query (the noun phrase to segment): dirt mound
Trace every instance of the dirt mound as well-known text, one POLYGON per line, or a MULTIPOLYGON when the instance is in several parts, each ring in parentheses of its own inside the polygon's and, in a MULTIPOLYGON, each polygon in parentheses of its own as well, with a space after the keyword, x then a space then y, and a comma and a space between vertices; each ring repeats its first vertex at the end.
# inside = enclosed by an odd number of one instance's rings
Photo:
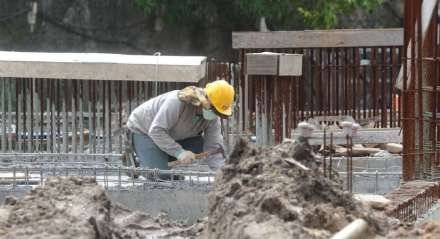
POLYGON ((5 205, 0 208, 0 238, 145 238, 149 235, 158 236, 181 230, 181 225, 172 223, 162 216, 155 218, 145 214, 130 211, 120 206, 112 204, 106 195, 104 189, 92 179, 71 177, 67 178, 47 178, 44 186, 31 190, 21 201, 10 197, 6 200, 5 205))
POLYGON ((215 190, 210 194, 209 203, 209 213, 208 222, 205 233, 211 238, 327 238, 341 229, 356 218, 364 218, 370 226, 370 234, 385 235, 388 224, 387 218, 380 213, 375 212, 355 201, 349 193, 344 192, 339 181, 325 178, 319 168, 319 161, 314 155, 311 147, 306 140, 302 139, 297 144, 286 143, 260 151, 253 148, 243 140, 237 144, 233 152, 223 168, 219 172, 216 177, 215 190), (297 161, 309 168, 301 168, 296 164, 292 164, 292 159, 297 161))

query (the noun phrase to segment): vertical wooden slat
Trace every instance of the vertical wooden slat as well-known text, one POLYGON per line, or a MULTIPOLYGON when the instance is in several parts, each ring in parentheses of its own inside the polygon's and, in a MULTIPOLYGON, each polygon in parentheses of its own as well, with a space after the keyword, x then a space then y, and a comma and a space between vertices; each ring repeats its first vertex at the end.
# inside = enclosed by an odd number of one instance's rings
POLYGON ((112 81, 108 81, 107 84, 107 90, 106 105, 107 103, 106 112, 106 134, 105 132, 107 139, 106 141, 107 145, 107 152, 111 153, 112 151, 112 146, 111 148, 112 142, 111 143, 112 134, 112 129, 111 124, 112 120, 111 118, 112 110, 111 103, 112 105, 112 100, 111 100, 114 95, 112 93, 112 81))
POLYGON ((7 141, 6 143, 7 138, 6 135, 7 135, 6 120, 6 112, 7 114, 6 107, 6 79, 4 78, 0 78, 1 84, 1 101, 0 99, 1 109, 2 115, 1 122, 0 122, 2 126, 1 131, 1 152, 6 152, 7 141))
POLYGON ((132 92, 132 87, 133 89, 132 84, 134 83, 130 82, 127 82, 127 97, 128 103, 127 101, 128 108, 128 112, 132 112, 133 107, 132 106, 133 97, 131 96, 133 95, 132 92))
POLYGON ((27 104, 28 94, 27 89, 28 85, 27 82, 29 80, 24 78, 23 80, 22 91, 22 103, 23 111, 22 109, 23 119, 23 130, 22 134, 23 140, 23 152, 28 152, 27 147, 27 143, 28 137, 27 133, 29 129, 28 127, 27 116, 27 104))
POLYGON ((370 109, 368 117, 374 117, 376 116, 377 104, 377 50, 376 48, 372 48, 371 59, 370 76, 370 80, 371 84, 369 89, 371 93, 371 98, 370 102, 372 107, 372 113, 370 109))
POLYGON ((52 121, 53 123, 52 112, 52 107, 53 101, 52 103, 53 95, 53 88, 52 81, 51 79, 47 79, 47 88, 48 96, 46 99, 47 123, 46 127, 47 127, 47 152, 53 152, 53 126, 52 121))
POLYGON ((104 146, 102 142, 104 140, 102 132, 102 123, 103 109, 104 105, 103 103, 104 101, 102 96, 103 92, 103 81, 98 81, 97 84, 96 92, 97 96, 96 105, 97 106, 96 113, 96 129, 95 131, 97 140, 96 141, 96 152, 103 153, 104 146))
POLYGON ((331 115, 331 108, 332 102, 331 97, 332 79, 331 75, 332 69, 331 71, 332 66, 331 57, 332 49, 326 49, 326 60, 327 58, 326 67, 326 73, 327 79, 326 81, 327 93, 326 97, 327 101, 326 111, 326 115, 331 115))
POLYGON ((94 106, 94 87, 95 81, 86 81, 87 85, 88 93, 88 101, 87 99, 88 105, 88 113, 89 135, 88 152, 92 154, 94 146, 94 119, 95 115, 94 106))
POLYGON ((72 131, 72 138, 71 142, 72 150, 70 150, 74 153, 77 153, 77 139, 78 135, 77 124, 77 115, 78 95, 78 91, 77 80, 72 80, 72 86, 73 92, 72 90, 71 106, 72 118, 71 116, 72 123, 72 127, 71 125, 72 131))
POLYGON ((353 82, 353 89, 352 93, 353 103, 353 109, 356 115, 356 110, 357 112, 357 117, 354 117, 358 119, 362 118, 362 103, 363 97, 356 97, 358 93, 362 94, 363 81, 363 77, 361 77, 361 73, 360 60, 361 49, 354 48, 353 51, 353 59, 354 57, 353 63, 355 67, 354 71, 353 82), (358 91, 359 88, 359 93, 358 91))
POLYGON ((35 79, 31 78, 33 79, 28 79, 29 84, 28 87, 28 92, 27 96, 29 97, 28 102, 29 121, 28 124, 29 128, 28 137, 28 152, 32 153, 33 151, 34 131, 35 133, 34 126, 34 118, 35 120, 34 113, 34 87, 34 83, 35 79))
MULTIPOLYGON (((118 125, 119 129, 122 129, 122 120, 123 108, 122 89, 122 81, 117 81, 118 85, 117 89, 118 95, 118 104, 116 109, 119 109, 117 110, 118 118, 118 125)), ((118 149, 121 154, 123 150, 123 134, 126 132, 122 131, 121 132, 118 136, 118 149)))
POLYGON ((61 137, 61 120, 62 122, 61 115, 62 108, 61 91, 61 83, 63 83, 59 80, 55 80, 56 98, 56 107, 55 111, 56 119, 56 136, 55 140, 56 144, 56 152, 60 153, 61 151, 61 141, 62 141, 60 137, 61 137))
POLYGON ((325 109, 324 103, 324 99, 325 93, 323 85, 324 84, 323 81, 324 81, 323 77, 324 65, 323 54, 323 50, 324 49, 320 48, 318 54, 319 73, 318 80, 318 90, 320 97, 318 97, 319 101, 318 102, 319 116, 322 116, 324 113, 324 107, 325 109))
POLYGON ((39 119, 40 123, 39 128, 40 129, 39 134, 39 149, 36 149, 40 152, 44 152, 45 151, 45 147, 44 146, 47 141, 49 134, 48 130, 46 134, 45 134, 44 130, 45 122, 44 124, 45 116, 44 118, 45 112, 45 104, 47 96, 46 90, 45 87, 46 79, 40 79, 38 80, 39 84, 39 94, 40 112, 39 119))
MULTIPOLYGON (((349 50, 348 48, 344 48, 344 64, 343 62, 344 69, 344 73, 343 80, 344 78, 343 87, 343 103, 344 107, 343 114, 345 115, 349 115, 348 103, 349 103, 348 91, 349 83, 353 81, 350 81, 350 73, 352 69, 352 64, 350 64, 349 59, 349 50)), ((352 114, 351 114, 352 116, 354 115, 352 114)))
POLYGON ((85 148, 84 147, 84 105, 85 96, 84 91, 85 93, 84 86, 84 82, 83 80, 79 80, 78 83, 78 90, 79 88, 78 95, 78 100, 79 118, 79 122, 78 120, 79 128, 79 152, 82 153, 83 153, 85 148))
MULTIPOLYGON (((309 64, 310 64, 309 68, 310 70, 309 74, 310 74, 309 80, 310 82, 310 102, 311 100, 310 109, 310 117, 314 118, 314 114, 315 106, 314 108, 315 102, 314 103, 315 95, 315 83, 314 85, 315 79, 315 70, 317 67, 316 68, 314 49, 310 49, 310 60, 309 64)), ((290 115, 290 112, 287 114, 290 115)), ((287 136, 290 137, 290 136, 291 135, 287 136)))
POLYGON ((337 48, 335 50, 335 83, 333 87, 334 87, 335 99, 336 101, 334 107, 335 107, 334 114, 336 115, 340 115, 340 111, 339 113, 340 107, 340 102, 339 85, 340 87, 339 79, 341 75, 340 72, 340 63, 341 65, 340 56, 343 54, 340 54, 340 50, 341 49, 337 48))
POLYGON ((396 78, 397 78, 398 65, 399 59, 398 61, 399 48, 395 47, 397 48, 392 48, 392 64, 393 64, 391 73, 392 75, 392 79, 391 83, 390 92, 391 96, 393 96, 393 109, 394 107, 396 108, 393 112, 394 123, 392 127, 400 126, 398 114, 399 108, 394 106, 400 105, 399 104, 400 102, 396 101, 398 100, 394 98, 394 93, 398 93, 396 92, 394 92, 393 87, 395 83, 396 78))
MULTIPOLYGON (((367 66, 363 66, 363 75, 362 79, 363 87, 363 102, 362 106, 363 112, 363 118, 367 118, 367 101, 369 97, 367 97, 368 90, 367 73, 367 66)), ((367 49, 365 48, 363 48, 362 55, 363 59, 368 59, 367 56, 367 49)), ((371 63, 371 58, 370 60, 370 65, 371 63)))
POLYGON ((90 134, 91 140, 90 138, 91 148, 91 153, 96 153, 96 128, 97 122, 96 124, 97 118, 97 107, 98 109, 97 102, 97 81, 92 81, 91 84, 92 87, 90 89, 91 99, 89 110, 90 108, 89 115, 91 124, 90 129, 90 134))
POLYGON ((41 96, 40 98, 41 92, 40 90, 41 86, 41 80, 39 79, 33 79, 33 87, 34 97, 33 106, 34 118, 34 122, 33 131, 35 136, 33 137, 34 147, 34 152, 41 152, 40 131, 40 125, 43 123, 40 121, 41 117, 40 118, 41 110, 41 96))
POLYGON ((102 84, 102 129, 102 133, 100 136, 102 139, 101 143, 102 149, 102 153, 105 153, 107 149, 107 135, 106 135, 108 131, 107 130, 107 122, 108 118, 107 117, 107 113, 108 109, 107 104, 108 99, 107 94, 107 81, 103 81, 102 84))
POLYGON ((52 139, 51 152, 54 153, 58 151, 57 147, 58 127, 57 110, 58 106, 57 93, 57 89, 58 85, 57 80, 51 80, 51 95, 50 104, 51 110, 50 108, 51 116, 51 137, 52 139))
POLYGON ((22 130, 21 125, 21 111, 22 101, 21 99, 22 95, 20 90, 21 90, 22 83, 22 79, 16 79, 16 121, 16 144, 17 142, 16 150, 19 152, 23 151, 22 150, 22 141, 21 134, 20 130, 22 130))
POLYGON ((68 153, 68 145, 69 145, 68 141, 69 133, 69 129, 68 125, 69 125, 67 108, 68 102, 68 100, 71 96, 70 84, 70 80, 63 80, 63 85, 61 94, 63 95, 62 100, 62 152, 67 153, 68 153))
MULTIPOLYGON (((121 121, 121 125, 125 124, 127 122, 129 115, 131 112, 129 109, 128 92, 128 82, 124 81, 123 83, 122 81, 122 89, 121 87, 122 94, 122 104, 123 110, 121 115, 122 117, 121 121)), ((124 145, 123 142, 121 142, 122 146, 124 145)), ((148 84, 151 86, 151 83, 148 84)), ((122 138, 123 140, 123 137, 122 138)))
POLYGON ((8 78, 7 83, 8 95, 7 99, 8 103, 8 112, 7 121, 10 128, 10 130, 8 136, 8 151, 11 152, 14 150, 13 145, 13 133, 17 133, 16 132, 12 132, 14 131, 14 127, 13 117, 12 113, 14 112, 13 107, 13 98, 17 99, 12 95, 14 94, 13 89, 14 89, 16 85, 15 86, 16 81, 12 79, 8 78))
POLYGON ((381 127, 386 128, 387 126, 387 113, 388 115, 387 108, 387 102, 388 102, 386 89, 387 91, 387 76, 386 72, 387 66, 387 48, 383 47, 382 47, 381 51, 382 55, 381 64, 382 62, 381 69, 381 97, 382 101, 381 108, 382 123, 381 127))

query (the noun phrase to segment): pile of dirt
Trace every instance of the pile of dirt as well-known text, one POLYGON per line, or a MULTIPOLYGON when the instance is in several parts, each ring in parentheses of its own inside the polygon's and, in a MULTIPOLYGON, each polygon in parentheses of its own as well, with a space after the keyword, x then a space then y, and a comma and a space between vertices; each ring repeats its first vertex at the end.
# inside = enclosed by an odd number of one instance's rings
MULTIPOLYGON (((340 182, 336 179, 331 180, 325 177, 319 169, 319 161, 313 153, 312 148, 305 139, 300 139, 297 144, 285 143, 268 149, 258 150, 252 147, 244 140, 239 142, 224 166, 217 174, 214 191, 210 194, 208 223, 205 228, 205 235, 210 238, 327 238, 344 227, 350 222, 358 218, 362 218, 366 220, 370 227, 368 234, 372 237, 376 235, 385 235, 390 225, 388 219, 383 213, 375 211, 353 199, 352 195, 343 190, 340 182), (307 168, 301 167, 291 161, 295 160, 307 168)), ((366 234, 364 238, 369 238, 366 234)))
POLYGON ((66 178, 54 177, 46 180, 44 185, 31 191, 20 201, 13 198, 7 198, 4 205, 0 208, 0 238, 146 238, 146 236, 161 236, 180 231, 184 226, 169 221, 162 215, 155 218, 143 213, 134 212, 117 205, 113 205, 107 196, 104 189, 92 179, 70 177, 66 178))

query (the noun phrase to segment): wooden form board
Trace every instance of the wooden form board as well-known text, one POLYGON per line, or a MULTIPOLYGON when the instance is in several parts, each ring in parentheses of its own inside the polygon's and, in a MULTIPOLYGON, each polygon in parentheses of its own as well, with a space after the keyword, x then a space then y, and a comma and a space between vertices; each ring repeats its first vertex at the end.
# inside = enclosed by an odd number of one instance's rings
POLYGON ((259 53, 246 53, 246 74, 251 75, 268 75, 291 76, 302 76, 302 62, 303 54, 288 54, 282 53, 264 52, 259 53))
POLYGON ((26 52, 14 52, 0 51, 0 77, 29 78, 71 79, 90 80, 112 80, 135 81, 187 82, 197 82, 205 76, 206 72, 206 57, 200 56, 160 56, 138 55, 105 54, 99 53, 48 53, 26 52))
MULTIPOLYGON (((358 136, 353 137, 353 144, 362 144, 391 143, 402 143, 402 134, 400 128, 383 128, 381 129, 377 128, 374 129, 362 129, 358 131, 358 136)), ((324 133, 323 131, 314 131, 312 136, 309 140, 310 145, 323 145, 324 133)), ((342 130, 332 132, 334 136, 333 140, 333 144, 340 144, 342 145, 347 143, 346 137, 343 134, 342 130)), ((330 131, 326 131, 326 144, 330 144, 330 131)), ((299 133, 295 132, 293 134, 293 138, 297 138, 299 133)))
POLYGON ((391 28, 389 29, 375 29, 331 30, 292 31, 255 32, 232 32, 232 45, 234 49, 248 49, 271 48, 315 48, 338 47, 364 47, 387 46, 403 46, 403 28, 391 28))

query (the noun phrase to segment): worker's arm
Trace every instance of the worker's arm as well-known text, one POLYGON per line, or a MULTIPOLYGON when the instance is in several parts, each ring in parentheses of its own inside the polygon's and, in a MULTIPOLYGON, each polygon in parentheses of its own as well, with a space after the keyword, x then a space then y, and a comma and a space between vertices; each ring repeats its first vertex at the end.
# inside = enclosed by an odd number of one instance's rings
POLYGON ((157 146, 163 151, 172 156, 177 157, 177 155, 183 151, 182 147, 169 135, 169 131, 176 123, 183 109, 183 104, 180 100, 176 99, 167 99, 163 104, 160 109, 157 113, 151 124, 148 134, 157 146))
POLYGON ((223 137, 221 131, 221 121, 219 117, 217 120, 215 120, 211 121, 208 127, 204 132, 204 144, 203 142, 204 152, 221 148, 224 150, 223 137))

